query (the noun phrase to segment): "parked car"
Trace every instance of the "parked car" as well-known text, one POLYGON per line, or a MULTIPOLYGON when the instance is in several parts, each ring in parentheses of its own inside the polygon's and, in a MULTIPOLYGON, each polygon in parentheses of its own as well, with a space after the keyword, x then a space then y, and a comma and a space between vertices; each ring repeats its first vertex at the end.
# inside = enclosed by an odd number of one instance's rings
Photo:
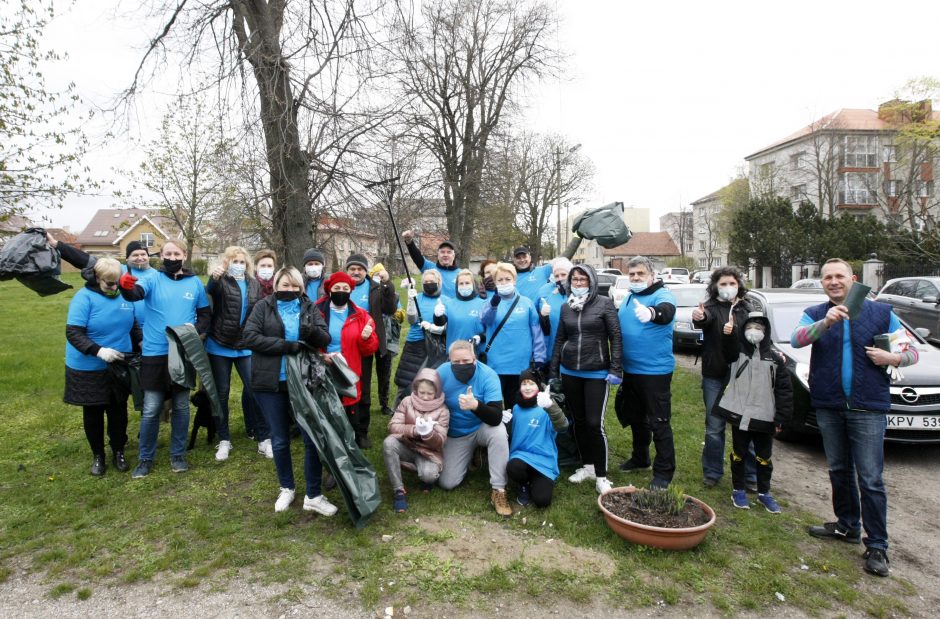
POLYGON ((607 273, 597 273, 598 290, 598 294, 606 296, 610 296, 610 290, 619 276, 607 273))
POLYGON ((791 284, 790 289, 822 289, 823 287, 820 279, 815 279, 811 278, 809 279, 802 279, 795 282, 791 284))
POLYGON ((915 328, 922 328, 930 331, 926 338, 933 343, 940 344, 940 277, 908 277, 889 280, 877 295, 876 299, 892 306, 896 314, 915 328))
POLYGON ((674 321, 673 342, 673 349, 680 350, 699 349, 702 345, 702 331, 693 327, 691 313, 697 306, 707 298, 707 286, 703 284, 675 284, 669 286, 669 291, 675 296, 677 309, 674 321))
MULTIPOLYGON (((793 387, 793 417, 779 437, 789 441, 805 435, 818 433, 815 413, 810 404, 808 379, 810 366, 811 346, 793 349, 789 339, 806 308, 827 301, 828 297, 820 291, 811 289, 760 289, 749 291, 748 297, 755 311, 764 311, 772 325, 773 348, 785 355, 787 368, 793 387)), ((903 378, 891 385, 891 411, 887 418, 886 442, 940 444, 940 352, 925 341, 923 330, 913 328, 901 318, 901 322, 911 334, 919 353, 919 363, 902 369, 903 378)))
POLYGON ((692 273, 690 279, 690 283, 702 283, 707 284, 710 280, 712 271, 703 270, 699 270, 692 273))
POLYGON ((685 284, 689 283, 689 273, 688 269, 675 267, 668 267, 661 270, 659 274, 660 279, 665 283, 681 283, 685 284))
POLYGON ((623 274, 621 270, 620 269, 612 268, 605 268, 600 270, 599 269, 598 273, 602 273, 611 274, 618 276, 622 276, 623 274))
POLYGON ((630 294, 629 285, 629 277, 623 275, 616 278, 614 285, 609 289, 609 295, 613 300, 615 307, 619 308, 623 301, 630 294))

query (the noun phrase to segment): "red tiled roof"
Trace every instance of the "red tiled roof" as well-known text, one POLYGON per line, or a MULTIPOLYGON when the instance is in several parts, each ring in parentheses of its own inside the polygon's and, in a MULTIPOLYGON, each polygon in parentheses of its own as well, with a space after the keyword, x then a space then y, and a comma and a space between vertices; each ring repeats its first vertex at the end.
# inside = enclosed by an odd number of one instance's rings
POLYGON ((132 226, 145 217, 149 218, 152 222, 167 234, 173 234, 175 227, 171 219, 159 214, 157 210, 137 208, 128 208, 126 209, 101 209, 96 212, 92 219, 82 232, 78 234, 76 242, 82 245, 101 245, 112 244, 132 226))
POLYGON ((681 252, 667 232, 636 232, 626 244, 604 250, 604 256, 627 256, 631 257, 640 255, 648 257, 661 256, 678 256, 681 252))
POLYGON ((46 228, 46 231, 54 236, 57 241, 62 241, 71 245, 75 245, 77 238, 73 233, 69 232, 62 228, 46 228))
POLYGON ((33 226, 29 219, 19 214, 11 214, 6 217, 0 217, 0 231, 17 234, 28 228, 33 226))

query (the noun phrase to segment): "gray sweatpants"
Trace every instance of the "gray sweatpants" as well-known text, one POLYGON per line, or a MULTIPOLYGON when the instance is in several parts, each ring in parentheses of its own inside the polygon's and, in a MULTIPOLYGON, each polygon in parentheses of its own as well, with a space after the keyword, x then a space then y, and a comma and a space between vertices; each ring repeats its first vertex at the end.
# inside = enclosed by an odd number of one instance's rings
POLYGON ((394 436, 388 435, 383 442, 383 453, 390 484, 393 491, 403 488, 401 465, 402 461, 414 464, 419 478, 423 482, 430 484, 436 482, 440 475, 440 468, 436 463, 418 454, 394 436))
POLYGON ((506 484, 506 471, 509 449, 507 433, 503 423, 496 426, 483 424, 473 433, 460 437, 448 437, 443 450, 444 466, 439 479, 439 485, 446 490, 453 489, 461 483, 466 475, 475 447, 487 447, 491 488, 504 491, 506 484))

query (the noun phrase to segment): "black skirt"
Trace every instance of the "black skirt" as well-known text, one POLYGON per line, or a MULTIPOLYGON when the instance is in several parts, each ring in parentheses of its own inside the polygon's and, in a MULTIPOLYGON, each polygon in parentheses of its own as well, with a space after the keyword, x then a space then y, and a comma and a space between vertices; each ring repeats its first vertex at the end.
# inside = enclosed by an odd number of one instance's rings
MULTIPOLYGON (((65 367, 65 385, 63 401, 68 404, 79 406, 103 406, 119 401, 122 391, 117 387, 108 369, 89 371, 84 371, 65 367)), ((124 401, 128 395, 124 392, 124 401)))
POLYGON ((162 355, 158 356, 141 356, 141 363, 140 376, 141 390, 146 391, 174 392, 183 391, 188 391, 188 389, 177 385, 171 381, 168 368, 168 355, 162 355))

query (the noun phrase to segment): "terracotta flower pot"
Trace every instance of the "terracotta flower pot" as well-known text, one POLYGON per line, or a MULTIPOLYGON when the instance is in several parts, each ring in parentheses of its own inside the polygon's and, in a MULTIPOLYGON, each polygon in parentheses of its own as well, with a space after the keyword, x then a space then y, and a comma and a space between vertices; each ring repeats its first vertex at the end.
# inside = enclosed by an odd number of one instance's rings
MULTIPOLYGON (((704 510, 709 517, 707 522, 696 527, 674 528, 668 528, 644 525, 614 515, 602 504, 601 499, 606 494, 598 496, 598 505, 604 516, 609 527, 618 535, 624 539, 633 543, 669 550, 684 550, 693 548, 703 541, 710 527, 714 525, 716 518, 714 510, 708 505, 696 498, 684 495, 704 510)), ((631 486, 612 488, 608 493, 626 493, 631 494, 637 491, 637 487, 631 486)))

